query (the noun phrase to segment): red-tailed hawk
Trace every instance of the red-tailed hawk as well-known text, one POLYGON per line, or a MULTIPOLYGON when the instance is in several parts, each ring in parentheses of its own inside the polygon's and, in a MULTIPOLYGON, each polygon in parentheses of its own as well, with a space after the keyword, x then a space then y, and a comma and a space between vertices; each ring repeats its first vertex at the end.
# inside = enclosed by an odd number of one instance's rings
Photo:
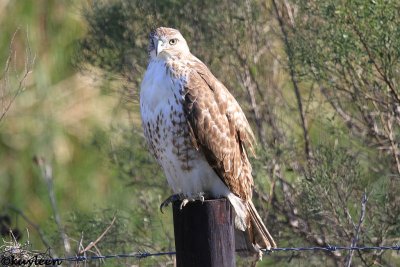
POLYGON ((178 30, 161 27, 150 33, 149 55, 150 60, 141 85, 140 100, 141 114, 144 132, 150 151, 164 170, 169 185, 175 193, 181 196, 184 206, 188 200, 201 199, 205 196, 213 198, 226 197, 234 208, 236 215, 235 219, 236 233, 236 249, 259 253, 261 248, 276 247, 276 244, 263 223, 252 202, 253 179, 247 151, 253 151, 254 136, 244 113, 235 99, 221 82, 217 80, 204 63, 192 55, 184 38, 178 30))

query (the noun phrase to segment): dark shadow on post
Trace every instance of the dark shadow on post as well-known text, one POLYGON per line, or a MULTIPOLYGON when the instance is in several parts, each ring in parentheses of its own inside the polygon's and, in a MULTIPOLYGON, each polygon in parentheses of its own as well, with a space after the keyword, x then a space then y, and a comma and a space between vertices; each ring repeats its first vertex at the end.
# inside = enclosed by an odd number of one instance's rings
POLYGON ((180 211, 180 201, 174 202, 173 207, 173 213, 176 253, 177 267, 186 267, 190 266, 197 267, 230 267, 235 266, 235 251, 234 228, 234 213, 231 204, 225 199, 216 199, 214 200, 205 200, 203 203, 199 201, 189 203, 180 211))

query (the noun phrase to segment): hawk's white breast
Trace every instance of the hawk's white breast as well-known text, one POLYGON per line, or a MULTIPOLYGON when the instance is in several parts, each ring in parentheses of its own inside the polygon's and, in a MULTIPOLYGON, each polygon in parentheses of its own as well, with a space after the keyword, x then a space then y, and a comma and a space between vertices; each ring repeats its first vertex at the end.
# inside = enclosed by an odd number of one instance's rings
POLYGON ((175 193, 183 193, 188 196, 192 196, 204 191, 214 197, 227 196, 231 193, 208 163, 201 151, 196 150, 191 142, 188 125, 183 108, 183 101, 184 97, 183 86, 187 82, 185 77, 177 78, 172 75, 162 60, 152 60, 149 64, 141 86, 140 99, 142 121, 145 135, 149 148, 163 169, 167 178, 169 184, 175 193))

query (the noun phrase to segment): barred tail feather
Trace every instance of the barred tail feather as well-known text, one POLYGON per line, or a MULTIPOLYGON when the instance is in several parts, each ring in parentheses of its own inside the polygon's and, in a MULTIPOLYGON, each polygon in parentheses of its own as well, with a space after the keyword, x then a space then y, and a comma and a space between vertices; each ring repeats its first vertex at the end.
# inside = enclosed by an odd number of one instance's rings
POLYGON ((247 202, 247 207, 250 217, 250 221, 252 230, 253 238, 253 243, 257 244, 262 248, 268 249, 275 248, 277 247, 275 242, 271 235, 262 221, 262 220, 255 208, 254 205, 251 200, 247 202))
MULTIPOLYGON (((275 248, 276 244, 274 240, 264 224, 261 218, 257 212, 251 200, 245 203, 241 200, 242 206, 245 206, 245 217, 240 220, 246 222, 244 230, 240 230, 244 228, 239 228, 235 229, 235 242, 236 250, 240 256, 246 257, 250 257, 256 260, 260 260, 262 257, 262 253, 260 249, 268 249, 275 248)), ((239 212, 243 213, 243 209, 239 212)), ((235 222, 239 219, 236 218, 235 222)))

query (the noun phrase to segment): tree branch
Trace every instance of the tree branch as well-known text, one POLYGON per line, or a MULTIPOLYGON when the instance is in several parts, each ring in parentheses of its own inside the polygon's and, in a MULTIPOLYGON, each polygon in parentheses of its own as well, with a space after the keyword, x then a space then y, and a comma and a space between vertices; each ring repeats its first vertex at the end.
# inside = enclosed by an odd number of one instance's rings
POLYGON ((6 63, 0 87, 1 94, 0 99, 1 97, 1 108, 2 108, 0 116, 0 123, 4 118, 14 102, 18 95, 24 91, 26 87, 26 81, 28 77, 32 72, 32 70, 36 56, 32 54, 29 42, 28 35, 27 33, 26 40, 27 44, 26 53, 24 72, 22 77, 19 81, 18 85, 13 95, 11 91, 9 93, 9 79, 10 65, 12 61, 12 57, 15 52, 13 48, 14 41, 16 36, 20 29, 17 29, 12 36, 11 41, 9 47, 9 54, 6 63), (9 100, 8 98, 8 94, 12 94, 9 100))
MULTIPOLYGON (((367 198, 366 192, 364 192, 361 202, 361 212, 360 216, 359 221, 355 229, 354 237, 351 244, 351 247, 355 247, 357 244, 359 238, 360 230, 361 232, 361 227, 365 217, 366 208, 367 198)), ((352 259, 354 254, 354 250, 351 250, 347 258, 346 265, 346 267, 350 267, 351 265, 352 259)))
POLYGON ((308 125, 305 114, 301 97, 301 95, 296 76, 296 72, 293 60, 293 52, 290 46, 288 38, 288 33, 285 28, 283 19, 280 15, 276 0, 272 0, 274 8, 279 24, 281 31, 283 35, 283 40, 285 47, 286 53, 288 57, 288 61, 289 71, 293 87, 294 92, 296 97, 298 109, 300 117, 303 134, 304 142, 304 150, 307 160, 312 159, 312 151, 310 147, 310 141, 308 131, 308 125))

